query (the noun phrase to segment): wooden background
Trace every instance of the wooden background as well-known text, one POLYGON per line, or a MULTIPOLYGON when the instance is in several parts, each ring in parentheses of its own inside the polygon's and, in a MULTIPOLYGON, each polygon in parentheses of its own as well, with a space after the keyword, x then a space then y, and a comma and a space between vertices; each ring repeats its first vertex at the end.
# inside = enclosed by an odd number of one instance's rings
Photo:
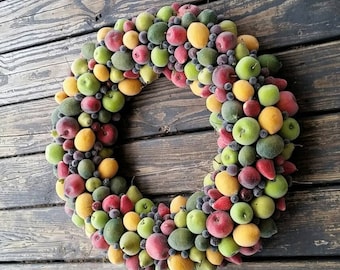
MULTIPOLYGON (((55 180, 51 167, 44 159, 44 147, 51 142, 50 113, 56 105, 53 98, 55 92, 59 90, 73 60, 80 52, 80 47, 84 42, 95 39, 95 32, 102 26, 112 25, 118 18, 130 18, 152 6, 159 7, 172 3, 168 1, 102 0, 6 0, 0 2, 0 215, 0 269, 122 269, 112 267, 105 258, 105 254, 92 249, 89 241, 81 230, 75 227, 63 211, 63 207, 54 190, 55 180)), ((179 1, 185 3, 193 2, 204 8, 211 8, 234 20, 239 27, 239 34, 247 33, 257 36, 261 45, 261 52, 271 52, 276 54, 284 64, 281 76, 288 80, 290 90, 295 93, 301 109, 297 117, 303 130, 299 141, 304 146, 297 149, 294 158, 299 169, 287 198, 288 208, 278 223, 279 233, 264 243, 264 251, 250 258, 241 266, 228 266, 228 269, 340 269, 340 140, 339 132, 340 120, 340 2, 336 0, 274 0, 270 1, 252 0, 232 1, 179 1)), ((208 121, 209 114, 204 107, 205 101, 194 96, 190 90, 177 89, 164 77, 143 90, 142 94, 132 100, 128 106, 123 130, 124 138, 118 150, 127 174, 136 177, 136 182, 145 194, 159 200, 167 200, 176 194, 187 194, 201 187, 204 175, 211 170, 211 162, 216 152, 216 137, 208 121)))

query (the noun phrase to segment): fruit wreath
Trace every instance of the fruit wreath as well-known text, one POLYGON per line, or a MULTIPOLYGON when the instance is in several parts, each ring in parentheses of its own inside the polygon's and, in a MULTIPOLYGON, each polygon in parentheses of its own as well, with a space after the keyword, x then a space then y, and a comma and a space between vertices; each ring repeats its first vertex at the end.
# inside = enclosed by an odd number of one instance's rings
POLYGON ((295 165, 289 160, 294 150, 294 141, 300 134, 299 123, 292 117, 297 113, 298 107, 293 93, 286 89, 286 80, 275 77, 281 66, 276 56, 271 54, 258 55, 259 43, 255 36, 247 34, 238 35, 236 24, 230 20, 219 16, 211 9, 200 9, 197 5, 173 3, 158 10, 150 9, 131 19, 120 19, 111 27, 104 27, 97 32, 97 41, 83 44, 80 57, 74 60, 71 66, 71 74, 63 82, 63 89, 54 95, 58 105, 52 113, 53 141, 46 148, 45 155, 48 162, 53 164, 56 177, 56 194, 65 201, 65 210, 75 225, 84 229, 94 248, 107 251, 108 260, 114 264, 125 264, 127 269, 168 269, 172 270, 215 269, 230 262, 240 264, 243 256, 250 256, 262 250, 261 238, 269 238, 277 232, 275 221, 286 207, 285 197, 291 182, 291 174, 296 171, 295 165), (163 202, 157 203, 143 196, 132 180, 122 176, 113 148, 117 143, 117 124, 120 119, 120 113, 129 97, 139 94, 145 86, 156 80, 163 75, 180 88, 190 88, 195 95, 206 99, 206 107, 211 113, 209 120, 218 135, 218 151, 212 162, 213 171, 204 177, 202 189, 187 197, 179 195, 173 198, 169 204, 163 202))

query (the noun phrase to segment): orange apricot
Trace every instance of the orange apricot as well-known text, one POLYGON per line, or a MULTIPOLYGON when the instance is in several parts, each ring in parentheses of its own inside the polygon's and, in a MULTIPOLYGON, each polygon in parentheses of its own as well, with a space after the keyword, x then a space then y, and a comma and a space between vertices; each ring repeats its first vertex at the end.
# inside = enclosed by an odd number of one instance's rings
POLYGON ((272 135, 279 131, 282 127, 283 123, 283 118, 282 113, 277 107, 273 106, 268 106, 264 108, 263 108, 258 117, 258 121, 261 127, 261 128, 265 129, 268 133, 272 135))

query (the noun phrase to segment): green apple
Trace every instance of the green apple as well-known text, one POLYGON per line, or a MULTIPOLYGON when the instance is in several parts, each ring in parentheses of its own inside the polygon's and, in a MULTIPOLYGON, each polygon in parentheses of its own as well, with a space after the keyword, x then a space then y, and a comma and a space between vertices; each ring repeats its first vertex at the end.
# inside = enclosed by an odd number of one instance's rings
POLYGON ((102 181, 99 178, 95 177, 90 177, 92 178, 88 178, 85 183, 85 187, 87 191, 92 192, 97 188, 102 185, 102 181))
POLYGON ((276 56, 272 54, 264 54, 257 57, 260 63, 262 68, 264 67, 268 68, 271 74, 274 74, 278 72, 282 66, 282 64, 276 56))
POLYGON ((255 147, 249 145, 245 145, 239 150, 238 155, 238 160, 240 164, 244 167, 251 165, 256 161, 256 152, 255 147))
POLYGON ((233 150, 233 149, 228 146, 224 148, 221 154, 221 158, 222 164, 226 166, 234 164, 236 164, 238 160, 238 152, 233 150))
POLYGON ((123 32, 123 26, 125 22, 127 19, 123 18, 121 18, 117 20, 114 26, 114 30, 116 30, 122 32, 123 32))
POLYGON ((177 212, 174 217, 174 221, 175 225, 179 228, 182 228, 187 226, 187 215, 188 213, 186 209, 181 208, 180 211, 177 212))
POLYGON ((257 141, 256 146, 256 150, 257 154, 264 158, 271 159, 275 158, 277 156, 283 151, 284 147, 284 142, 282 138, 282 137, 277 134, 273 134, 275 135, 270 135, 264 138, 261 138, 257 141))
POLYGON ((93 226, 95 228, 99 230, 104 228, 106 223, 108 222, 109 218, 108 214, 104 211, 102 210, 98 210, 94 212, 93 212, 91 216, 91 223, 93 226))
POLYGON ((72 73, 76 76, 78 76, 88 71, 88 64, 86 59, 82 58, 78 58, 74 60, 71 65, 71 69, 72 73))
POLYGON ((51 164, 56 165, 60 162, 59 161, 63 160, 64 152, 64 150, 62 146, 56 143, 52 143, 48 145, 47 144, 45 151, 45 159, 51 164))
POLYGON ((256 119, 255 119, 251 117, 243 117, 236 122, 233 127, 232 132, 233 137, 236 142, 242 145, 250 145, 254 143, 258 139, 260 132, 260 126, 256 119))
POLYGON ((266 219, 272 216, 275 210, 275 204, 274 200, 270 197, 266 195, 261 195, 263 196, 257 197, 251 201, 251 206, 254 212, 254 215, 259 218, 264 219, 266 219))
POLYGON ((164 48, 160 48, 159 46, 155 46, 152 50, 151 53, 150 58, 151 56, 151 61, 158 67, 163 67, 167 66, 168 62, 169 54, 168 50, 164 48))
POLYGON ((79 228, 83 228, 85 225, 84 219, 80 217, 74 212, 71 217, 71 219, 73 223, 74 224, 79 228))
POLYGON ((124 253, 125 253, 129 256, 133 256, 139 253, 140 249, 140 243, 141 239, 139 235, 135 232, 131 231, 126 231, 121 237, 119 241, 120 248, 122 249, 124 253))
POLYGON ((78 122, 81 127, 90 127, 92 125, 93 121, 93 118, 92 120, 91 115, 85 112, 82 112, 78 117, 78 122))
POLYGON ((77 87, 80 93, 81 93, 86 96, 92 96, 96 94, 99 90, 101 84, 100 83, 94 75, 95 74, 87 72, 82 74, 81 74, 77 80, 77 87))
POLYGON ((196 65, 191 61, 190 61, 185 64, 184 69, 185 76, 186 76, 188 80, 194 81, 198 79, 198 76, 199 72, 196 68, 196 65))
POLYGON ((256 77, 260 74, 261 70, 261 66, 258 60, 253 57, 249 56, 244 56, 246 57, 241 58, 237 64, 235 68, 235 71, 237 75, 240 79, 248 80, 252 77, 256 77))
POLYGON ((264 193, 269 196, 275 199, 281 198, 282 197, 287 193, 288 189, 288 184, 284 176, 280 175, 276 175, 275 179, 271 181, 267 181, 264 189, 264 193))
POLYGON ((174 11, 172 7, 170 6, 164 6, 160 8, 157 13, 156 16, 158 18, 165 22, 168 22, 170 18, 170 17, 174 15, 174 11))
POLYGON ((138 200, 135 205, 135 212, 139 213, 137 214, 147 213, 151 212, 151 210, 154 205, 154 204, 150 199, 146 198, 141 198, 143 199, 138 200))
POLYGON ((139 222, 137 226, 137 233, 143 238, 147 239, 153 232, 153 227, 155 224, 155 220, 150 217, 143 217, 139 222))
POLYGON ((222 31, 227 31, 232 32, 236 37, 238 34, 237 27, 236 23, 230 20, 224 20, 220 22, 219 25, 221 27, 222 31))
POLYGON ((93 57, 97 63, 101 64, 106 65, 106 64, 110 59, 112 55, 112 52, 108 50, 105 46, 99 46, 94 50, 93 57))
POLYGON ((242 103, 236 100, 228 100, 224 102, 221 109, 221 113, 224 120, 225 120, 229 123, 234 123, 239 119, 240 119, 243 114, 243 108, 242 103))
POLYGON ((209 174, 206 174, 203 180, 203 186, 215 185, 214 184, 214 182, 211 177, 211 173, 207 173, 209 174))
POLYGON ((291 141, 297 139, 300 134, 300 127, 298 121, 291 117, 287 117, 283 122, 283 124, 280 131, 279 130, 279 135, 283 136, 282 137, 291 141))
POLYGON ((233 205, 230 210, 230 215, 231 217, 234 221, 235 222, 239 224, 246 224, 250 222, 253 218, 253 210, 251 206, 248 203, 244 202, 238 202, 234 204, 233 205))
POLYGON ((218 245, 218 249, 221 254, 226 257, 231 257, 239 252, 240 248, 241 247, 237 245, 232 236, 228 236, 228 237, 223 238, 219 244, 218 245))
POLYGON ((125 79, 125 78, 122 71, 113 67, 111 67, 110 70, 110 80, 114 83, 118 83, 124 79, 125 79))
POLYGON ((104 108, 108 111, 112 112, 116 112, 120 111, 123 107, 125 103, 125 98, 123 94, 119 91, 110 90, 103 96, 102 100, 102 104, 104 108))
POLYGON ((187 227, 192 233, 197 234, 201 234, 204 229, 205 231, 206 227, 206 215, 203 211, 198 209, 194 209, 189 212, 186 217, 186 223, 187 227))
POLYGON ((258 91, 258 97, 259 101, 262 106, 270 106, 275 104, 280 100, 280 96, 278 87, 275 85, 271 84, 267 84, 260 87, 258 91))
POLYGON ((198 81, 204 85, 210 85, 212 82, 212 75, 211 71, 207 68, 203 68, 202 71, 201 69, 198 75, 198 81))
POLYGON ((147 31, 152 24, 153 24, 154 20, 155 17, 150 13, 148 12, 141 12, 136 18, 135 24, 136 28, 139 32, 146 31, 147 31))

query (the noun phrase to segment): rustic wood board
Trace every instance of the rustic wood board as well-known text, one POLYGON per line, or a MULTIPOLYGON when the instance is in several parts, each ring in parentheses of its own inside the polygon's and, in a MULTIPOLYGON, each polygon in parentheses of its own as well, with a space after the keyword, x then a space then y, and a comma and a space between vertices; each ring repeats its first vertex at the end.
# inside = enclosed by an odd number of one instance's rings
MULTIPOLYGON (((9 210, 1 210, 2 222, 2 229, 0 233, 1 244, 0 261, 25 261, 48 260, 79 260, 105 257, 102 253, 92 249, 89 241, 81 229, 75 227, 68 216, 63 212, 63 207, 57 206, 56 207, 9 210)), ((264 242, 265 250, 248 260, 256 260, 260 257, 268 258, 306 256, 316 256, 320 254, 327 256, 339 254, 340 248, 340 218, 337 208, 340 202, 340 186, 335 186, 331 188, 324 188, 290 192, 287 198, 287 212, 283 213, 281 219, 277 222, 279 233, 269 240, 264 242)))

